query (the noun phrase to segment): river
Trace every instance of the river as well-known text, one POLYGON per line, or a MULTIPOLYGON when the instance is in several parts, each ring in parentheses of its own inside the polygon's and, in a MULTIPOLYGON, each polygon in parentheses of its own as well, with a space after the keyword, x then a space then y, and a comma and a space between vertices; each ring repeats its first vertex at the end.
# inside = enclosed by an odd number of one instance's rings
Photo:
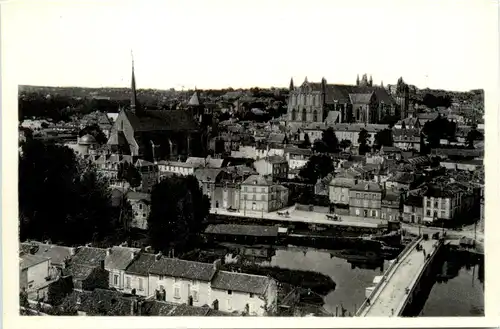
MULTIPOLYGON (((333 256, 329 252, 310 249, 300 250, 296 248, 287 248, 283 250, 276 250, 276 254, 271 259, 270 265, 291 269, 308 270, 315 271, 330 276, 336 284, 335 290, 328 293, 324 299, 324 308, 333 315, 341 304, 347 311, 353 314, 355 310, 363 301, 365 297, 365 288, 371 285, 375 276, 383 274, 380 268, 362 268, 352 265, 347 259, 333 256)), ((482 280, 485 272, 472 255, 465 257, 463 253, 459 255, 453 252, 448 252, 437 279, 421 312, 420 316, 476 316, 484 314, 484 296, 482 280)), ((388 260, 379 260, 383 265, 384 269, 388 267, 388 260)))

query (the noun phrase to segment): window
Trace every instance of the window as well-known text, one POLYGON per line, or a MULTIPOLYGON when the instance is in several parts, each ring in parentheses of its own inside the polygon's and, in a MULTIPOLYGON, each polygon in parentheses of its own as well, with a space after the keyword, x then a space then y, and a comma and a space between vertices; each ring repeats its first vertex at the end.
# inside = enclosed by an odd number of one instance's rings
POLYGON ((355 210, 355 214, 359 216, 360 215, 360 211, 361 210, 357 209, 355 210))
POLYGON ((143 208, 143 207, 142 203, 139 203, 139 209, 142 210, 143 208))
POLYGON ((180 297, 180 288, 179 286, 175 286, 174 289, 174 298, 179 299, 180 297))
POLYGON ((252 293, 249 294, 251 299, 252 298, 254 297, 254 294, 252 293))
POLYGON ((442 202, 441 205, 441 209, 445 209, 445 202, 442 202))
POLYGON ((231 306, 230 299, 227 299, 226 304, 227 302, 227 310, 231 310, 232 309, 231 306))
POLYGON ((159 280, 164 280, 164 276, 163 275, 159 275, 159 280))
POLYGON ((438 213, 437 215, 437 211, 434 211, 433 214, 434 217, 437 217, 438 213))
POLYGON ((247 192, 247 187, 246 186, 243 188, 244 192, 247 192))
POLYGON ((436 200, 434 203, 434 208, 438 208, 438 203, 436 200))
POLYGON ((253 193, 256 193, 256 189, 257 188, 253 187, 253 193))
POLYGON ((429 199, 428 201, 427 199, 426 206, 430 208, 431 207, 431 203, 429 199))
POLYGON ((307 114, 306 109, 303 109, 302 112, 302 121, 306 121, 307 119, 307 114))
POLYGON ((356 198, 360 198, 360 193, 356 193, 356 198))
POLYGON ((192 294, 193 300, 196 302, 198 302, 198 291, 194 290, 193 289, 192 294))
POLYGON ((377 215, 377 211, 376 210, 372 210, 372 217, 376 217, 377 215))
POLYGON ((385 213, 382 213, 381 216, 382 219, 385 219, 385 213))
POLYGON ((266 200, 266 196, 264 195, 261 196, 261 201, 265 201, 266 200))
POLYGON ((442 211, 440 213, 441 218, 444 218, 445 217, 445 213, 446 212, 442 211))
POLYGON ((254 193, 253 198, 253 200, 256 200, 256 195, 254 193))
POLYGON ((129 289, 131 288, 131 279, 130 277, 126 277, 126 288, 129 289))
POLYGON ((429 216, 431 215, 429 208, 426 212, 426 215, 429 216))
POLYGON ((114 285, 118 285, 119 283, 119 276, 118 275, 114 275, 114 285))
POLYGON ((139 291, 143 291, 144 287, 143 286, 143 279, 141 278, 139 278, 139 291))
POLYGON ((142 217, 145 218, 146 217, 146 213, 142 213, 142 217))
POLYGON ((261 188, 261 193, 265 193, 265 188, 261 188))
POLYGON ((228 290, 227 293, 228 295, 232 295, 232 290, 228 290))

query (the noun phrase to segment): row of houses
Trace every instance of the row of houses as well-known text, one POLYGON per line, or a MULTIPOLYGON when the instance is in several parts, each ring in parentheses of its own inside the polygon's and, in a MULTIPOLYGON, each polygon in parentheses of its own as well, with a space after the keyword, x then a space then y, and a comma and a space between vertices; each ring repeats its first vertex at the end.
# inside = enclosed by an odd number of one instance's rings
POLYGON ((143 297, 144 300, 186 305, 194 307, 208 307, 214 310, 223 312, 253 315, 266 315, 277 308, 277 282, 270 277, 225 271, 221 269, 221 260, 210 263, 195 262, 166 257, 160 254, 151 253, 147 248, 143 249, 131 248, 124 245, 106 249, 87 246, 73 248, 37 242, 21 243, 20 266, 21 289, 32 299, 53 302, 48 296, 55 296, 50 286, 59 280, 71 277, 72 289, 80 293, 92 292, 98 289, 111 290, 127 295, 143 297))

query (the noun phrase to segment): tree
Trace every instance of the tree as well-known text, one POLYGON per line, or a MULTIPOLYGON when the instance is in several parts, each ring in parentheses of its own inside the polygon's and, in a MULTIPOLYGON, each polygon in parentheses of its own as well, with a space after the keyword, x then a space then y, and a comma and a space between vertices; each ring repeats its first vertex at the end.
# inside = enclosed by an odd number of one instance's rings
POLYGON ((320 139, 316 139, 313 144, 312 148, 315 152, 322 153, 326 153, 328 150, 326 143, 322 140, 320 139))
POLYGON ((113 224, 111 201, 108 182, 97 174, 95 166, 83 160, 77 160, 74 152, 70 149, 62 146, 47 144, 37 140, 30 140, 23 144, 21 153, 19 157, 19 191, 20 239, 49 239, 53 241, 71 245, 85 243, 94 236, 101 237, 113 231, 113 224))
POLYGON ((350 147, 352 144, 352 142, 350 140, 344 139, 340 141, 339 146, 341 148, 345 151, 345 149, 350 147))
POLYGON ((311 146, 311 144, 309 136, 306 132, 304 135, 304 140, 301 145, 302 148, 310 148, 311 146))
POLYGON ((472 129, 472 130, 468 132, 466 139, 468 148, 473 149, 474 147, 474 141, 476 140, 480 140, 484 137, 483 136, 477 129, 472 129))
POLYGON ((379 150, 382 146, 393 146, 393 143, 392 130, 389 129, 385 129, 380 131, 375 134, 375 148, 379 150))
POLYGON ((362 155, 367 154, 365 153, 369 151, 369 146, 367 145, 367 141, 369 137, 369 135, 367 131, 364 128, 360 131, 358 139, 359 147, 359 154, 362 155))
POLYGON ((326 151, 332 153, 337 152, 338 150, 339 143, 336 135, 332 127, 329 127, 329 128, 322 132, 322 140, 325 144, 326 147, 326 151))
POLYGON ((108 140, 106 136, 101 129, 97 124, 91 124, 82 129, 79 133, 79 137, 81 137, 88 134, 93 136, 98 144, 103 144, 107 143, 107 139, 108 140))
POLYGON ((308 181, 312 183, 316 183, 319 178, 323 178, 335 170, 332 159, 327 155, 321 154, 323 155, 313 155, 308 161, 304 167, 302 167, 299 173, 299 176, 308 181))
POLYGON ((209 198, 203 194, 197 179, 191 175, 186 177, 176 176, 170 177, 162 181, 154 186, 151 195, 151 210, 148 222, 149 235, 153 248, 166 252, 173 247, 177 252, 183 250, 201 230, 204 219, 208 216, 210 205, 209 198))
POLYGON ((142 178, 137 168, 132 164, 128 162, 122 162, 124 163, 120 163, 118 170, 117 177, 120 180, 124 180, 128 182, 132 188, 136 188, 140 186, 142 182, 142 178))

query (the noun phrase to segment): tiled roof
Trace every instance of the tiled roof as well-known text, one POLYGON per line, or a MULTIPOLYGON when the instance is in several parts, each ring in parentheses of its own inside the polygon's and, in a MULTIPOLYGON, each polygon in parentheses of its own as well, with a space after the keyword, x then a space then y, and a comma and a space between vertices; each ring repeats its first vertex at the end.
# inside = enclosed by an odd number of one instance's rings
POLYGON ((349 98, 352 104, 370 104, 371 100, 373 96, 373 93, 360 94, 356 93, 350 93, 349 96, 349 98))
POLYGON ((194 131, 198 129, 194 118, 190 116, 188 111, 178 110, 142 110, 139 112, 134 113, 130 111, 124 111, 135 132, 146 131, 194 131))
POLYGON ((211 286, 213 288, 221 290, 229 290, 248 293, 263 295, 270 283, 271 279, 265 276, 254 275, 243 273, 239 273, 223 271, 218 271, 218 272, 212 281, 211 286))
POLYGON ((177 307, 173 309, 170 315, 173 316, 205 316, 209 313, 209 308, 207 307, 195 307, 182 304, 177 306, 177 307))
POLYGON ((244 185, 249 185, 264 186, 268 186, 272 185, 272 183, 261 175, 251 175, 241 184, 244 185))
POLYGON ((122 247, 115 246, 115 247, 110 248, 110 252, 108 256, 106 256, 105 261, 105 268, 108 269, 125 270, 129 264, 133 261, 134 258, 140 250, 136 248, 122 247))
POLYGON ((115 316, 129 316, 134 315, 135 310, 134 303, 137 303, 137 297, 126 297, 122 294, 114 291, 102 289, 95 289, 89 294, 84 294, 80 295, 81 303, 79 310, 89 313, 89 315, 100 315, 96 312, 102 312, 106 315, 115 316))
POLYGON ((32 242, 22 244, 22 250, 28 253, 32 250, 32 254, 43 257, 50 258, 51 264, 56 265, 63 265, 65 260, 71 258, 75 251, 73 248, 68 247, 49 244, 45 244, 34 241, 30 241, 32 242))
POLYGON ((293 155, 300 155, 311 156, 313 153, 311 149, 304 149, 296 147, 288 147, 284 149, 284 153, 286 154, 287 153, 293 155))
POLYGON ((148 193, 132 191, 129 191, 126 195, 127 199, 132 200, 142 200, 150 202, 151 200, 151 195, 148 193))
POLYGON ((72 276, 74 280, 82 280, 88 277, 96 267, 95 266, 83 265, 77 264, 75 263, 64 269, 64 274, 72 276))
POLYGON ((272 237, 278 235, 278 228, 274 226, 268 226, 248 225, 226 224, 209 224, 204 233, 215 234, 240 235, 257 236, 265 236, 272 237))
POLYGON ((194 172, 194 176, 197 178, 199 182, 216 182, 219 175, 223 170, 222 169, 210 168, 201 168, 199 169, 198 169, 194 172))
POLYGON ((375 86, 371 87, 366 86, 364 87, 360 86, 346 85, 328 84, 326 87, 326 104, 332 104, 336 101, 341 104, 344 103, 351 103, 350 99, 349 94, 369 94, 374 93, 378 101, 383 102, 388 105, 394 105, 395 103, 394 99, 390 96, 384 88, 375 86))
POLYGON ((398 182, 396 183, 408 184, 412 183, 415 179, 415 177, 413 173, 405 172, 396 172, 394 176, 389 179, 391 181, 398 182))
POLYGON ((190 165, 200 167, 204 167, 206 163, 206 159, 201 157, 190 157, 188 158, 187 158, 185 163, 190 165))
POLYGON ((126 273, 136 274, 140 275, 147 276, 151 267, 155 262, 156 255, 148 253, 141 252, 129 265, 126 269, 126 273))
POLYGON ((371 182, 361 182, 351 188, 351 190, 360 191, 379 192, 381 192, 382 191, 379 185, 375 183, 371 182))
POLYGON ((23 254, 25 255, 20 256, 20 269, 23 270, 33 266, 49 260, 49 258, 35 255, 27 254, 23 254))
POLYGON ((101 262, 106 258, 106 249, 90 247, 81 247, 76 254, 72 259, 72 264, 76 264, 92 266, 100 266, 101 262))
POLYGON ((153 264, 153 265, 150 269, 150 274, 162 275, 166 276, 183 278, 195 280, 203 281, 207 282, 211 280, 216 271, 214 264, 203 263, 170 258, 161 258, 153 264))
POLYGON ((404 203, 407 205, 418 207, 422 207, 423 205, 423 197, 421 196, 410 194, 406 199, 404 203))

